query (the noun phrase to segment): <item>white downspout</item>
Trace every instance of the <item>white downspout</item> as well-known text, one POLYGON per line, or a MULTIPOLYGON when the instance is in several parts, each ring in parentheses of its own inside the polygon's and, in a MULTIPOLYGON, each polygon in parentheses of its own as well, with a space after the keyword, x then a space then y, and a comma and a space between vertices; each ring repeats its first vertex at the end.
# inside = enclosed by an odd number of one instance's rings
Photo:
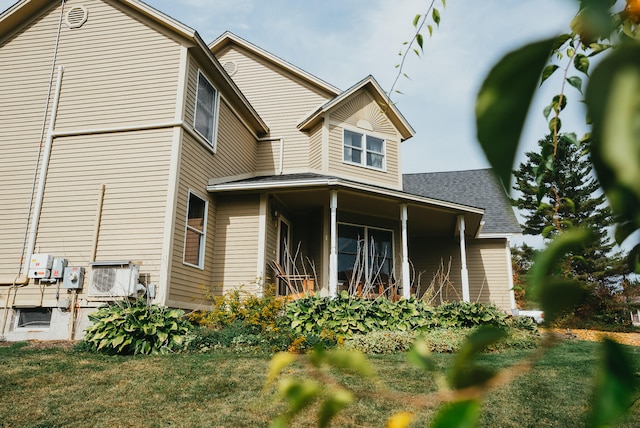
POLYGON ((518 308, 516 302, 514 289, 513 276, 512 257, 510 247, 510 239, 508 236, 506 239, 506 252, 507 264, 508 284, 510 303, 512 314, 518 308))
POLYGON ((407 204, 401 204, 401 223, 402 255, 402 294, 404 298, 410 298, 410 288, 411 284, 410 279, 410 270, 408 254, 408 235, 407 231, 408 209, 407 204))
POLYGON ((329 295, 334 298, 337 294, 338 275, 337 268, 338 265, 337 260, 337 191, 330 191, 330 246, 329 269, 329 295))
POLYGON ((461 268, 462 293, 462 297, 464 302, 470 302, 470 296, 468 275, 466 255, 465 234, 465 224, 464 215, 458 215, 458 227, 460 235, 461 268))
POLYGON ((62 77, 64 69, 63 66, 59 66, 53 103, 45 144, 45 148, 40 171, 38 187, 33 217, 29 234, 27 257, 23 266, 23 273, 28 275, 29 266, 35 247, 35 242, 43 201, 46 180, 53 142, 53 138, 61 88, 62 77))

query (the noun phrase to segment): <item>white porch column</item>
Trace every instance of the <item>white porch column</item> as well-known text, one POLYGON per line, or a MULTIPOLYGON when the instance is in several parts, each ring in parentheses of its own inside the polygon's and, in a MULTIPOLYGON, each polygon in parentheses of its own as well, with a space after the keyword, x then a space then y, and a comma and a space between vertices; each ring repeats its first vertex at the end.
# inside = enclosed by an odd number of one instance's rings
POLYGON ((401 204, 400 207, 401 211, 402 251, 402 296, 408 299, 410 296, 410 288, 411 284, 410 277, 410 271, 408 253, 408 238, 407 231, 408 209, 407 204, 401 204))
POLYGON ((517 306, 515 296, 513 279, 512 256, 510 246, 510 237, 507 237, 506 242, 506 251, 508 279, 509 295, 511 309, 512 313, 517 309, 517 306))
POLYGON ((330 192, 330 246, 329 269, 329 294, 332 298, 337 295, 338 276, 337 268, 338 266, 337 255, 337 191, 334 190, 330 192))
POLYGON ((466 257, 465 234, 465 224, 464 215, 458 215, 458 228, 460 235, 461 268, 462 292, 463 301, 470 302, 470 298, 469 285, 467 265, 466 257))

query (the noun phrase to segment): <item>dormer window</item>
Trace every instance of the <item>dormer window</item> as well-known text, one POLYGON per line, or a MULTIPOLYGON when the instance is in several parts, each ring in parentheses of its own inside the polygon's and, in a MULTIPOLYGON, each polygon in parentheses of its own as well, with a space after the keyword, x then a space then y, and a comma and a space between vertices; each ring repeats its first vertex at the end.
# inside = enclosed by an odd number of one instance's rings
POLYGON ((196 100, 196 105, 194 121, 194 128, 215 150, 215 146, 217 126, 217 118, 218 92, 202 73, 199 70, 198 77, 196 100))
POLYGON ((384 170, 385 166, 384 157, 384 139, 379 138, 366 134, 344 129, 343 140, 343 162, 348 163, 355 164, 381 170, 384 170))

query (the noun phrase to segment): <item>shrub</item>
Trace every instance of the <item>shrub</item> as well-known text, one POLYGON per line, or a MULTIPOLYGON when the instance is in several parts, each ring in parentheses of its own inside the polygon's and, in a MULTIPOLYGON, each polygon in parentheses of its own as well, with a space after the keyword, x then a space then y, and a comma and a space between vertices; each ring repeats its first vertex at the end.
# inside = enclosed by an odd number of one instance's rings
POLYGON ((242 322, 250 329, 252 334, 257 334, 274 329, 278 321, 283 316, 286 299, 275 295, 275 288, 271 286, 266 288, 262 296, 258 296, 244 292, 240 289, 236 289, 222 295, 216 295, 211 291, 208 296, 212 303, 212 309, 208 311, 195 311, 186 316, 195 325, 216 329, 221 329, 236 322, 242 322))
POLYGON ((180 351, 186 344, 186 339, 191 329, 190 323, 183 318, 184 311, 147 304, 146 299, 139 299, 135 302, 123 301, 99 308, 97 312, 89 315, 89 319, 94 323, 85 330, 84 341, 94 350, 114 354, 153 354, 180 351))
POLYGON ((451 327, 455 328, 474 327, 480 325, 506 326, 507 315, 495 306, 479 303, 473 303, 455 301, 445 303, 437 307, 435 313, 436 325, 440 327, 451 327))
POLYGON ((375 354, 388 354, 404 352, 408 351, 411 347, 417 336, 416 332, 412 331, 375 331, 367 334, 357 334, 345 339, 343 346, 348 349, 357 350, 364 353, 375 354))

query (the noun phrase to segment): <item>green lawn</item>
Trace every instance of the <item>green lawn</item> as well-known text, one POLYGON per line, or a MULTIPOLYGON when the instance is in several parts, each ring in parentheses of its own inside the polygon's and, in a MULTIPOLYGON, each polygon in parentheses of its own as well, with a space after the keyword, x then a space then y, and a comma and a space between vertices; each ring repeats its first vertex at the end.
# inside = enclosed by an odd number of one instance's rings
MULTIPOLYGON (((271 390, 264 392, 263 388, 269 357, 234 353, 186 354, 158 356, 113 357, 58 349, 34 350, 19 344, 0 348, 0 427, 252 427, 267 426, 270 420, 285 408, 271 390)), ((598 344, 589 342, 575 341, 564 343, 548 352, 532 371, 521 376, 508 386, 490 393, 484 400, 481 427, 569 427, 584 426, 584 415, 587 410, 593 374, 597 366, 598 344)), ((393 393, 382 393, 366 380, 344 375, 340 378, 356 391, 360 399, 341 413, 333 426, 383 426, 389 415, 398 410, 415 411, 420 421, 413 426, 424 426, 434 411, 433 407, 414 409, 393 393)), ((378 376, 391 390, 419 394, 437 390, 432 376, 406 363, 404 355, 372 357, 378 376)), ((507 367, 529 352, 512 351, 499 354, 481 355, 481 363, 497 367, 507 367)), ((640 407, 637 402, 620 427, 640 427, 640 407)), ((434 356, 443 371, 452 362, 452 355, 442 354, 434 356)), ((310 412, 295 421, 294 426, 313 426, 310 412)), ((628 347, 635 363, 640 362, 640 347, 628 347)), ((291 376, 303 370, 293 367, 291 376)))

